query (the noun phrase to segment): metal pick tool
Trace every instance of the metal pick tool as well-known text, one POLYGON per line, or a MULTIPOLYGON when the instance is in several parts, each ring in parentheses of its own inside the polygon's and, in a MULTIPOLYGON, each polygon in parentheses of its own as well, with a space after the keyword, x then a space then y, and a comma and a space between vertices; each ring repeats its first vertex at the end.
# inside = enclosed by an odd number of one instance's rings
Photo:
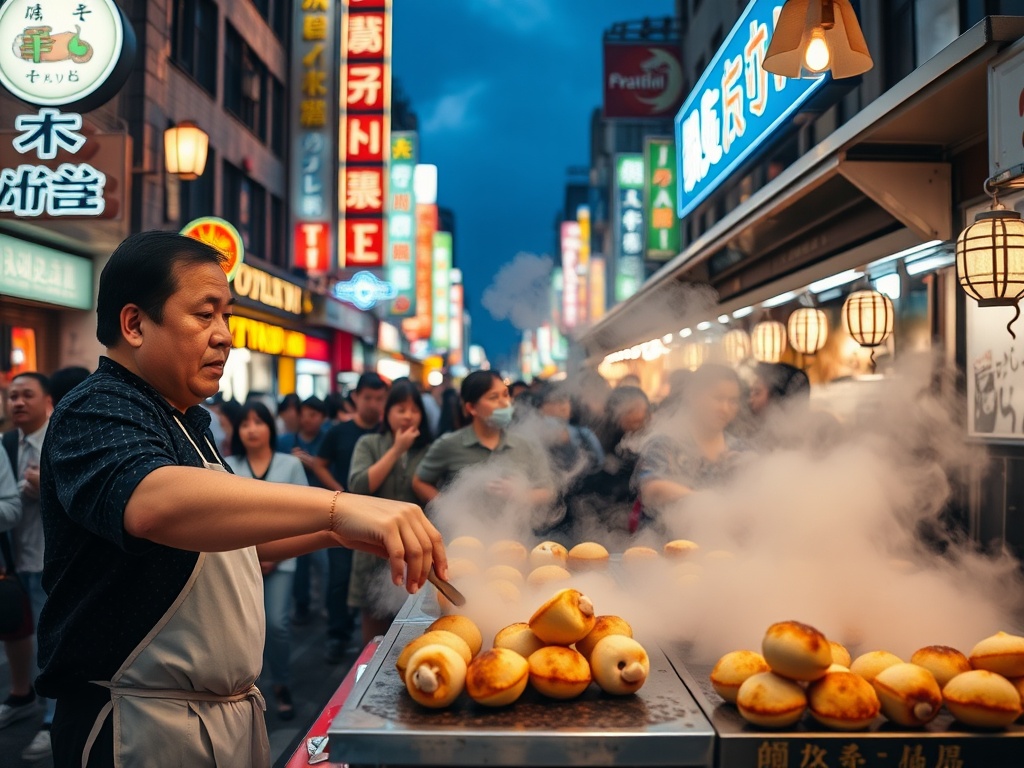
POLYGON ((439 577, 432 566, 428 574, 428 579, 442 595, 457 607, 465 605, 466 599, 453 585, 439 577))

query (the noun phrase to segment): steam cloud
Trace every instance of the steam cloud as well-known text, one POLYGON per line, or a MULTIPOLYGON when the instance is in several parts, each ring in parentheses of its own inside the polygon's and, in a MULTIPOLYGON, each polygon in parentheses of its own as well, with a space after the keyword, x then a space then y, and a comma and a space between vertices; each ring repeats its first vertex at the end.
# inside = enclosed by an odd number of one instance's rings
MULTIPOLYGON (((599 614, 618 614, 631 623, 640 641, 688 645, 688 659, 708 663, 731 649, 758 649, 765 630, 773 622, 791 619, 810 623, 857 654, 886 649, 907 660, 916 648, 940 643, 968 652, 977 641, 1000 630, 1013 631, 1019 620, 1024 594, 1019 562, 1005 551, 984 551, 944 522, 953 509, 953 480, 961 481, 985 462, 985 450, 964 440, 962 397, 953 385, 955 373, 942 369, 930 355, 904 356, 884 380, 840 383, 814 389, 811 409, 780 411, 767 425, 786 447, 753 454, 725 486, 695 494, 660 512, 661 525, 630 537, 624 529, 608 530, 603 500, 591 500, 566 545, 599 540, 615 555, 632 546, 648 546, 660 551, 667 541, 684 537, 699 544, 699 551, 683 561, 662 558, 642 568, 621 563, 608 572, 577 575, 571 581, 533 590, 523 586, 521 605, 486 597, 481 576, 455 583, 478 591, 466 609, 487 633, 525 619, 559 587, 576 586, 591 596, 599 614)), ((529 549, 546 537, 533 533, 541 519, 527 503, 496 500, 488 484, 510 475, 507 467, 491 462, 464 470, 429 510, 447 542, 459 535, 475 536, 487 544, 503 538, 519 541, 529 549)), ((652 313, 670 312, 683 328, 691 315, 706 314, 707 293, 683 289, 652 303, 652 313)), ((532 279, 518 274, 516 264, 539 266, 548 260, 522 256, 500 274, 493 291, 510 310, 532 279)), ((685 434, 685 411, 662 408, 634 445, 641 452, 651 436, 685 434)), ((586 372, 563 383, 574 393, 596 405, 607 395, 607 384, 586 372)), ((516 428, 522 436, 540 441, 546 436, 541 420, 527 417, 516 428)), ((531 481, 519 475, 515 481, 523 487, 531 481)))
POLYGON ((550 318, 550 278, 554 263, 550 257, 520 252, 512 262, 502 266, 491 285, 485 290, 481 302, 496 320, 509 320, 518 330, 538 328, 550 318))

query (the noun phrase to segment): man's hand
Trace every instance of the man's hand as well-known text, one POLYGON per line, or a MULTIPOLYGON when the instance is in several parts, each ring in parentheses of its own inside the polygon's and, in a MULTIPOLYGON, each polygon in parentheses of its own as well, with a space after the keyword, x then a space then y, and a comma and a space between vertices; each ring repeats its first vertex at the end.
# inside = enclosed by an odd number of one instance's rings
POLYGON ((31 499, 38 499, 40 485, 39 481, 40 475, 38 465, 30 465, 25 471, 21 491, 22 495, 31 499))
POLYGON ((400 586, 404 580, 407 591, 414 594, 423 585, 432 565, 441 578, 447 577, 447 562, 441 535, 415 504, 352 494, 343 494, 338 499, 333 531, 339 543, 344 546, 369 552, 389 560, 393 582, 400 586))

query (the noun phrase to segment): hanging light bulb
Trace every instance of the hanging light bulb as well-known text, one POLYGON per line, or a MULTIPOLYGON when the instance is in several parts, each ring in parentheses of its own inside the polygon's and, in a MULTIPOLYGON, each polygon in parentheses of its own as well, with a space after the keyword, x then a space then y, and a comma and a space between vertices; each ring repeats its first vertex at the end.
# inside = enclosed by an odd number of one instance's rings
POLYGON ((813 29, 806 47, 804 58, 805 67, 812 72, 819 73, 828 69, 831 63, 831 53, 823 30, 820 26, 813 29))

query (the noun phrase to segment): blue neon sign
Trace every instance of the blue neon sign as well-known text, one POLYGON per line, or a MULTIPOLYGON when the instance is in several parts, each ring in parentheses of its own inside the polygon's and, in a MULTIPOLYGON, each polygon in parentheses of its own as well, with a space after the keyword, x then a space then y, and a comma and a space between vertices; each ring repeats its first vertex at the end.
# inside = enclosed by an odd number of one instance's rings
POLYGON ((746 159, 813 94, 831 80, 830 75, 812 79, 791 79, 765 72, 762 66, 769 42, 783 4, 782 0, 752 0, 748 5, 675 117, 675 139, 678 150, 678 216, 682 218, 696 208, 746 159))
POLYGON ((336 283, 333 289, 333 293, 336 298, 349 303, 364 311, 371 309, 379 302, 395 298, 399 292, 393 283, 380 280, 377 276, 368 271, 359 271, 349 281, 336 283))

